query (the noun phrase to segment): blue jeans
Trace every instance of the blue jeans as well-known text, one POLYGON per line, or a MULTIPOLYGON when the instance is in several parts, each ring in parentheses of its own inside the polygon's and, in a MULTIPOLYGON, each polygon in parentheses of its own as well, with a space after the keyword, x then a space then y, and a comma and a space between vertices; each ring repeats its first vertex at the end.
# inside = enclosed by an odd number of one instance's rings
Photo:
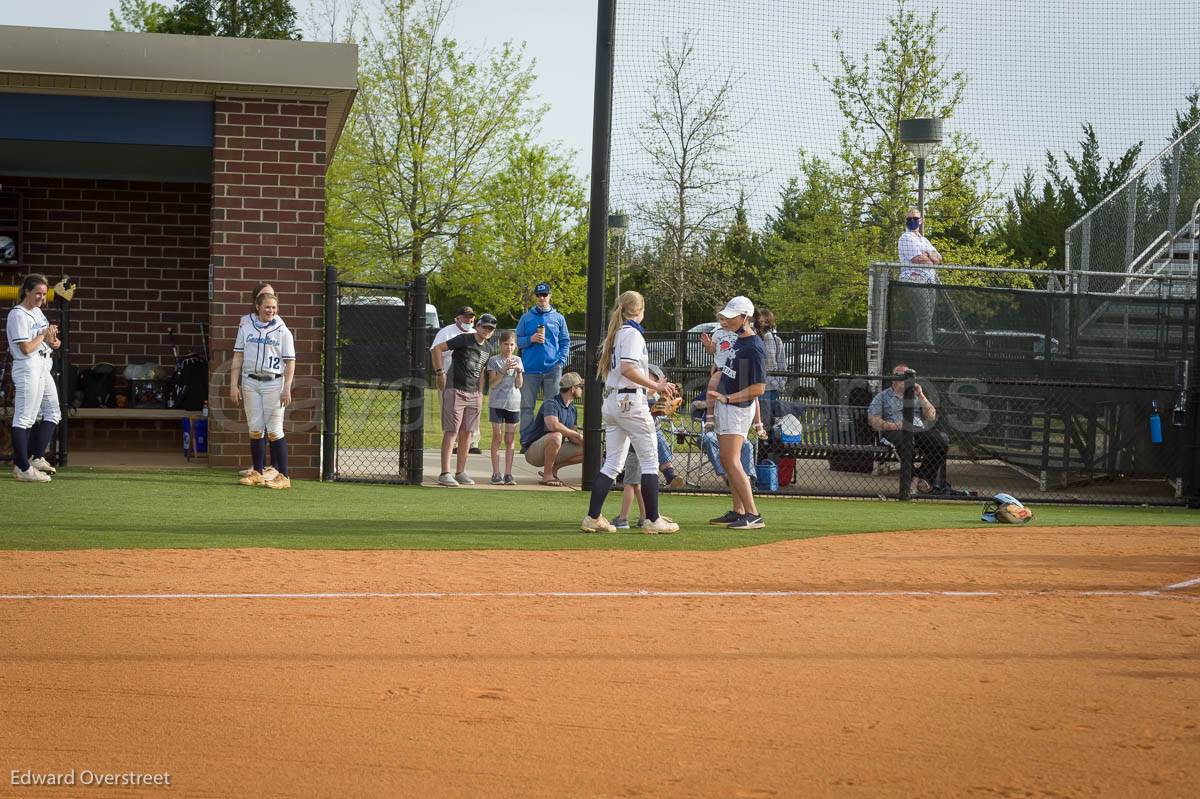
MULTIPOLYGON (((719 453, 719 441, 715 432, 707 431, 702 434, 699 443, 701 448, 712 464, 716 473, 720 477, 725 477, 725 471, 721 463, 719 453)), ((741 452, 741 466, 753 484, 756 480, 756 472, 753 462, 753 449, 749 441, 743 441, 741 452)))
POLYGON ((673 460, 673 454, 665 435, 662 430, 656 426, 658 453, 658 462, 660 466, 673 460))
POLYGON ((520 430, 520 439, 525 440, 528 436, 536 413, 539 388, 543 394, 543 401, 559 392, 559 384, 563 373, 561 365, 545 373, 525 373, 521 393, 520 430))

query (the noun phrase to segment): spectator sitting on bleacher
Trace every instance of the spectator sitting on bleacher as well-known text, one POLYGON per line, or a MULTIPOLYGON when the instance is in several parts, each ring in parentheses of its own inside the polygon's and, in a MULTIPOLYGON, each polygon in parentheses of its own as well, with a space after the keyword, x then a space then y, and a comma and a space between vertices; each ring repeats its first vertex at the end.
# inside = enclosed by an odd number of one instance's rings
MULTIPOLYGON (((914 383, 914 398, 916 405, 914 409, 913 428, 914 463, 914 486, 920 493, 935 493, 945 491, 950 487, 943 474, 948 450, 948 437, 943 433, 932 429, 937 421, 937 410, 924 394, 920 385, 914 383)), ((878 393, 870 402, 867 412, 869 425, 889 444, 898 448, 904 423, 904 393, 908 366, 899 362, 893 369, 891 385, 878 393)))

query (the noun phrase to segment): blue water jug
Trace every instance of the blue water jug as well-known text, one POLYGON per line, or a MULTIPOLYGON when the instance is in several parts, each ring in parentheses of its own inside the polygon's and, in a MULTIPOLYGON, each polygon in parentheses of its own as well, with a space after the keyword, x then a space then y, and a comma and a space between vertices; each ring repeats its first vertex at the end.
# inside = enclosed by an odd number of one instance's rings
POLYGON ((778 470, 776 464, 770 460, 766 459, 757 464, 756 471, 756 490, 760 492, 779 492, 779 483, 778 470))
POLYGON ((1152 412, 1149 418, 1149 427, 1152 444, 1163 444, 1162 424, 1161 419, 1156 401, 1152 401, 1152 412))

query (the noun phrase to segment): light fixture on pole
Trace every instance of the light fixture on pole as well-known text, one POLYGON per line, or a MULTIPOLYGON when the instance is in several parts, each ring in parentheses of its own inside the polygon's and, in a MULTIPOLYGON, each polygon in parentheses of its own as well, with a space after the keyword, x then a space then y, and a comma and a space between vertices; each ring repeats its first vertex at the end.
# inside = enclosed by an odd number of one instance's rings
POLYGON ((932 117, 930 118, 917 118, 902 120, 899 126, 899 140, 917 159, 918 189, 918 209, 924 221, 924 178, 927 159, 943 140, 942 118, 932 117))
POLYGON ((623 242, 628 227, 629 219, 627 215, 620 213, 616 213, 608 215, 608 228, 616 240, 615 256, 616 278, 616 294, 619 298, 621 291, 620 286, 621 268, 620 259, 623 242))

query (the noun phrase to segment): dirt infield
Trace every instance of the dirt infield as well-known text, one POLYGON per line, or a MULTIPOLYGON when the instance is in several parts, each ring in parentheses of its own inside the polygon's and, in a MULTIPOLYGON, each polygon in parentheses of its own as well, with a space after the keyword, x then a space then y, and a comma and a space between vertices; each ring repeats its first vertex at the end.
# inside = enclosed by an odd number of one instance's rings
POLYGON ((390 596, 0 599, 0 796, 437 797, 1188 796, 1200 774, 1200 584, 1160 590, 1200 576, 1200 539, 1195 528, 1030 528, 828 537, 724 552, 345 552, 264 550, 0 552, 1 594, 294 594, 384 592, 390 596), (170 788, 71 788, 14 787, 16 777, 69 773, 169 772, 170 788))

